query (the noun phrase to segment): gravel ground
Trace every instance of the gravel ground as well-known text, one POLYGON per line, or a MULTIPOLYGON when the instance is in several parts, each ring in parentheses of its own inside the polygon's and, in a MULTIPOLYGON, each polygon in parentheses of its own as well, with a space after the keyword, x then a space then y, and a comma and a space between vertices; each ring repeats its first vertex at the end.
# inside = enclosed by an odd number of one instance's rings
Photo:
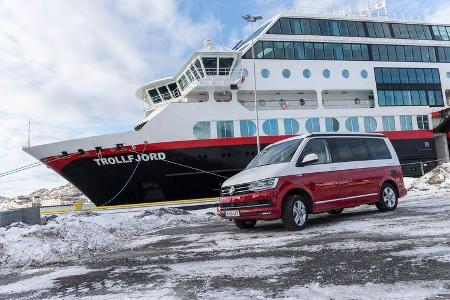
POLYGON ((105 299, 132 298, 173 298, 186 299, 251 298, 368 299, 450 299, 450 196, 431 199, 401 199, 396 212, 380 213, 372 205, 345 210, 341 216, 322 214, 311 217, 308 227, 300 232, 286 232, 280 222, 260 222, 253 230, 239 230, 230 222, 217 219, 205 224, 196 224, 162 229, 155 232, 132 249, 89 257, 75 264, 23 269, 7 274, 0 275, 0 299, 85 298, 105 299))

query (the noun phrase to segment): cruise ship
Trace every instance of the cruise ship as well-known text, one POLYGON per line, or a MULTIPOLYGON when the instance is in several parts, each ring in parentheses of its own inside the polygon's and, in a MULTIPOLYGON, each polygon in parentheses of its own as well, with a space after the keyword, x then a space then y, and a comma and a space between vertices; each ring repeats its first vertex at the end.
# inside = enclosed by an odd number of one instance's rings
POLYGON ((160 201, 217 197, 220 192, 220 185, 228 177, 242 170, 258 152, 257 135, 262 149, 269 144, 294 135, 317 132, 355 133, 362 132, 380 132, 386 135, 394 145, 407 176, 416 176, 421 171, 418 162, 430 162, 420 165, 430 168, 438 161, 449 161, 450 119, 450 25, 432 24, 422 20, 392 18, 388 16, 347 10, 343 13, 295 9, 259 22, 255 31, 232 48, 217 47, 210 41, 206 41, 202 49, 193 53, 174 76, 150 81, 136 91, 137 98, 144 105, 145 115, 133 130, 129 132, 88 137, 25 148, 24 150, 73 184, 98 206, 160 201))

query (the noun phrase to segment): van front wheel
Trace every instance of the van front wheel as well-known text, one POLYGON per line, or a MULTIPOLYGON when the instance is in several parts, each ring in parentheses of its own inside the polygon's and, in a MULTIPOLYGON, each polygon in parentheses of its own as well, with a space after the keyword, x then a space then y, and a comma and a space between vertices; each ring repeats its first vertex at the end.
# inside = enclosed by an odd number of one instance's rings
POLYGON ((302 196, 298 195, 291 195, 286 198, 283 206, 282 213, 282 220, 283 224, 286 229, 291 231, 300 230, 305 227, 306 223, 308 219, 308 204, 306 200, 302 196))
POLYGON ((398 202, 398 197, 394 187, 391 184, 387 183, 382 186, 380 196, 380 200, 376 204, 377 209, 382 212, 392 211, 396 209, 398 202))

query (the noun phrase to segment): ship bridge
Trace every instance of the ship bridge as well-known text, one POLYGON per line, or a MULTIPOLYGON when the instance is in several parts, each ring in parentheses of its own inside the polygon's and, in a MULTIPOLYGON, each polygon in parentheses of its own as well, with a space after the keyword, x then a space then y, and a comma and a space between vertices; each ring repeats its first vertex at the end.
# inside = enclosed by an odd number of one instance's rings
POLYGON ((213 49, 212 44, 209 44, 209 48, 198 51, 193 54, 176 75, 152 81, 140 88, 136 92, 136 97, 145 103, 145 116, 148 116, 154 110, 171 102, 199 102, 208 101, 209 93, 204 91, 212 87, 219 92, 214 96, 226 98, 230 89, 237 89, 240 79, 243 75, 240 68, 241 52, 225 48, 219 49, 213 49))

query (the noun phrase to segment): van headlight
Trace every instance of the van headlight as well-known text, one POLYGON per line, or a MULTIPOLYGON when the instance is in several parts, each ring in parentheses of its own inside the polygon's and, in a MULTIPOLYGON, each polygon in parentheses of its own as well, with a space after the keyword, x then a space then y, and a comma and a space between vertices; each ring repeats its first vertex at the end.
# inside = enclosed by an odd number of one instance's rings
POLYGON ((278 182, 278 178, 274 177, 276 178, 271 178, 259 180, 257 181, 251 182, 249 186, 249 190, 256 192, 275 188, 277 186, 278 182))

